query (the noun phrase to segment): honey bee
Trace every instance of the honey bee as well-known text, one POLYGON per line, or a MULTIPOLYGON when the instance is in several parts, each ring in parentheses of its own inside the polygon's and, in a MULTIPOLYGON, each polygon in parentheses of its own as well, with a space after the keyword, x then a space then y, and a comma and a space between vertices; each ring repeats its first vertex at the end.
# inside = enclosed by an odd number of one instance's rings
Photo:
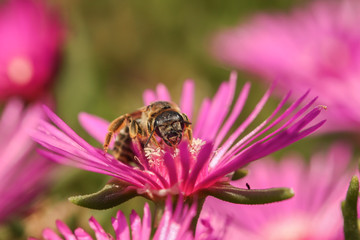
POLYGON ((157 135, 166 145, 173 147, 177 146, 181 141, 184 135, 186 135, 189 141, 192 142, 192 133, 191 124, 186 114, 182 113, 179 108, 175 103, 164 101, 158 101, 143 107, 132 113, 123 115, 117 118, 110 123, 103 147, 105 152, 108 150, 109 144, 113 136, 117 134, 113 153, 115 157, 121 161, 126 162, 133 160, 133 154, 130 147, 131 140, 137 138, 138 138, 145 148, 150 142, 159 147, 159 143, 156 137, 157 135))

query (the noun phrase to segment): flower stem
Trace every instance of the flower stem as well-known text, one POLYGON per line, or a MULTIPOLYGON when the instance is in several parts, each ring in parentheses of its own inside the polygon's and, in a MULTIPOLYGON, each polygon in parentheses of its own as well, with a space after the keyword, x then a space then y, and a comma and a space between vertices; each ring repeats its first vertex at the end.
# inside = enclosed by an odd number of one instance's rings
POLYGON ((195 236, 197 224, 199 219, 200 214, 202 210, 202 208, 204 204, 206 196, 201 196, 201 195, 197 197, 199 198, 195 198, 195 202, 197 199, 197 210, 196 214, 192 220, 190 227, 190 229, 193 233, 194 237, 195 236))
POLYGON ((164 201, 159 201, 161 202, 154 202, 155 204, 155 209, 154 220, 154 224, 153 229, 157 228, 159 225, 161 220, 164 213, 165 205, 164 201))

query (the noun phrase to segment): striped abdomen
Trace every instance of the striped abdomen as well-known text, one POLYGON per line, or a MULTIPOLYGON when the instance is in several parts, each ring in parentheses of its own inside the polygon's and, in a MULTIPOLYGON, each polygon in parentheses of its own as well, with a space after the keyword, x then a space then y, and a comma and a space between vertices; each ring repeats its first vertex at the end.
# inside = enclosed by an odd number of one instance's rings
POLYGON ((129 133, 129 129, 130 128, 126 127, 125 128, 121 130, 119 134, 116 137, 113 152, 114 157, 122 162, 126 163, 133 162, 134 160, 134 156, 133 152, 131 148, 131 139, 129 133))

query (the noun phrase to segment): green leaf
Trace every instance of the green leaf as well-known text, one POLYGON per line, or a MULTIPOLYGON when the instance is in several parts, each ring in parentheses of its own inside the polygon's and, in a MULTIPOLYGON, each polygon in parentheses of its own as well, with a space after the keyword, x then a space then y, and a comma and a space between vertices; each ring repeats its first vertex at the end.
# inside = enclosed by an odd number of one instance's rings
POLYGON ((225 201, 240 204, 264 204, 269 203, 276 202, 288 199, 294 196, 293 190, 288 188, 281 188, 259 189, 243 189, 237 188, 229 184, 218 184, 206 190, 204 193, 225 201))
POLYGON ((116 206, 138 195, 136 189, 133 188, 127 185, 122 185, 118 182, 114 183, 113 181, 112 183, 106 184, 103 189, 95 193, 86 195, 74 196, 69 198, 69 201, 77 205, 88 208, 92 209, 96 209, 98 210, 111 208, 116 206))
POLYGON ((344 231, 345 239, 348 240, 360 240, 360 236, 358 227, 357 210, 357 204, 359 192, 359 181, 356 175, 352 177, 347 193, 346 198, 342 203, 341 206, 344 219, 344 231))
POLYGON ((244 169, 239 169, 234 172, 231 180, 233 181, 238 180, 244 177, 248 174, 248 170, 244 169))

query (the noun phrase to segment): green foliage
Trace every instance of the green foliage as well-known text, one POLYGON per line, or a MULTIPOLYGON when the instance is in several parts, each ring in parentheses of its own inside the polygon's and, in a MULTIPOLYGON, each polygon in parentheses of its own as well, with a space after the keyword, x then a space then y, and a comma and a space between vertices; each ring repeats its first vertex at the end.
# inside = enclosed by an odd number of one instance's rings
POLYGON ((348 240, 359 240, 360 238, 359 228, 358 224, 357 207, 358 198, 359 194, 359 181, 357 176, 354 176, 351 180, 348 191, 346 197, 346 199, 342 202, 341 206, 344 219, 344 231, 345 239, 348 240))

